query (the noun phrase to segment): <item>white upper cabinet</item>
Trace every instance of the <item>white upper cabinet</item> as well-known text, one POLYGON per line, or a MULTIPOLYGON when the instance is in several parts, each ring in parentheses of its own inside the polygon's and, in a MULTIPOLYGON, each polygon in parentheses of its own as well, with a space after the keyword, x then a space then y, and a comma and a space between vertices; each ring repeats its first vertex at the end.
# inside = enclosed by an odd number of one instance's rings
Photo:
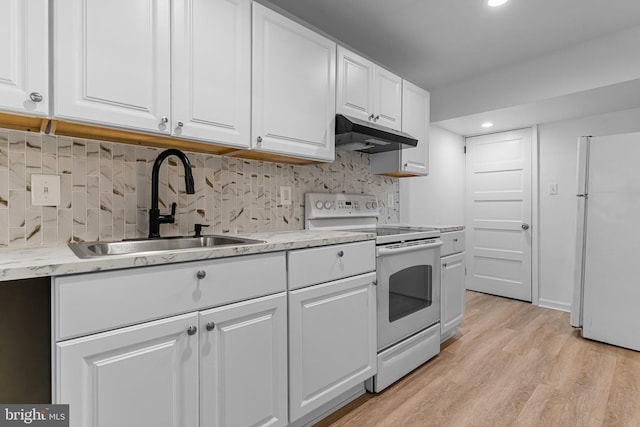
POLYGON ((397 177, 407 177, 428 175, 429 137, 430 109, 430 93, 407 81, 402 81, 402 130, 418 140, 417 146, 396 151, 377 153, 370 156, 370 160, 372 173, 397 177))
POLYGON ((374 119, 375 123, 394 129, 400 130, 401 126, 402 104, 402 79, 390 72, 380 67, 375 66, 374 91, 374 109, 375 115, 374 119))
POLYGON ((172 83, 172 111, 171 120, 172 132, 177 136, 248 147, 250 135, 251 9, 251 0, 173 0, 173 39, 172 58, 173 66, 172 83))
POLYGON ((251 0, 115 0, 106 2, 98 0, 69 0, 54 3, 55 22, 54 33, 54 83, 56 90, 55 115, 59 118, 163 134, 248 148, 249 144, 250 114, 250 64, 251 0))
POLYGON ((0 67, 0 109, 37 115, 47 115, 49 101, 48 78, 48 2, 44 0, 2 0, 0 4, 0 67))
POLYGON ((255 2, 253 8, 252 113, 252 147, 256 150, 317 160, 333 161, 334 157, 335 113, 335 81, 336 43, 291 20, 255 2))
POLYGON ((338 45, 337 112, 347 115, 376 123, 399 131, 401 127, 402 99, 402 79, 386 70, 377 66, 370 61, 338 45))
POLYGON ((430 93, 407 81, 403 81, 402 110, 402 131, 407 133, 418 139, 418 143, 416 147, 404 149, 400 151, 402 157, 401 164, 403 172, 418 175, 428 175, 429 137, 430 111, 430 93))
POLYGON ((358 55, 351 52, 338 45, 337 112, 357 118, 370 121, 376 116, 373 113, 373 94, 374 64, 358 55))
POLYGON ((171 57, 170 32, 170 0, 66 0, 53 2, 54 20, 54 86, 56 91, 54 112, 57 117, 155 132, 170 133, 170 61, 171 57))

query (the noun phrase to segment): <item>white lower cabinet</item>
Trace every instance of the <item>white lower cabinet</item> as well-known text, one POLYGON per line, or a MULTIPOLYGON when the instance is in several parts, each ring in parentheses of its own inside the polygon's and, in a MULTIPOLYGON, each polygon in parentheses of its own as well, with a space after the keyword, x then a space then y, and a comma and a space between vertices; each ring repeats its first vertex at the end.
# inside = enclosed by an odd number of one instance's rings
POLYGON ((154 427, 287 426, 287 325, 286 260, 284 251, 203 261, 58 277, 54 278, 54 333, 55 339, 53 403, 70 404, 70 427, 154 427))
POLYGON ((441 237, 444 243, 442 248, 441 269, 441 342, 445 341, 455 334, 461 323, 464 305, 465 287, 465 278, 466 272, 465 268, 464 239, 464 231, 443 233, 441 237))
POLYGON ((200 408, 200 425, 204 427, 241 426, 287 426, 287 356, 286 293, 274 295, 201 312, 199 325, 200 335, 200 377, 201 381, 200 408))
POLYGON ((292 422, 317 409, 351 388, 376 374, 376 332, 375 325, 376 305, 374 284, 375 272, 352 277, 289 292, 289 314, 290 376, 289 384, 290 418, 292 422))
POLYGON ((65 403, 70 405, 70 426, 75 427, 144 427, 198 426, 198 334, 189 335, 189 328, 197 325, 198 313, 191 313, 67 341, 56 344, 55 387, 55 403, 65 403))

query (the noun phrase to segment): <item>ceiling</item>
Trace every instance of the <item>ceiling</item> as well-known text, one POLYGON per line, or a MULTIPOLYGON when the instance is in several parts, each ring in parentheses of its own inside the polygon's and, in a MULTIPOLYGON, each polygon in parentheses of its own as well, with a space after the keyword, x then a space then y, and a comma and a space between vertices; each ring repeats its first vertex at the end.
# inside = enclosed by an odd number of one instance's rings
POLYGON ((511 0, 501 7, 491 9, 481 0, 267 0, 272 4, 298 17, 405 78, 430 91, 536 58, 551 54, 622 30, 640 25, 640 0, 511 0))

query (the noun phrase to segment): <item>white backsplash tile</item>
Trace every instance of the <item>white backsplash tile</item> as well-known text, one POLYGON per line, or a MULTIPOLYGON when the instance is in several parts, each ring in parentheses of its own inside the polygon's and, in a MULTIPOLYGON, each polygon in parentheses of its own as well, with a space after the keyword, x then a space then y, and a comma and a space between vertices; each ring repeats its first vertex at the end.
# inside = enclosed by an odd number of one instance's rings
MULTIPOLYGON (((164 149, 0 129, 0 247, 17 247, 65 244, 70 241, 116 240, 144 237, 148 234, 148 212, 151 194, 151 173, 154 160, 164 149), (30 180, 33 173, 61 175, 61 204, 57 207, 35 207, 31 205, 30 180)), ((337 150, 334 163, 298 166, 197 153, 187 153, 192 166, 196 193, 187 196, 184 185, 184 173, 181 163, 171 156, 160 169, 159 204, 162 213, 168 212, 174 202, 178 204, 176 224, 161 224, 161 234, 166 236, 193 233, 195 223, 210 225, 206 233, 300 230, 304 228, 304 193, 309 192, 342 192, 375 194, 381 207, 380 223, 398 222, 398 179, 371 175, 368 154, 337 150), (284 207, 280 202, 280 186, 291 186, 292 204, 284 207), (394 206, 387 206, 388 193, 394 193, 394 206)))

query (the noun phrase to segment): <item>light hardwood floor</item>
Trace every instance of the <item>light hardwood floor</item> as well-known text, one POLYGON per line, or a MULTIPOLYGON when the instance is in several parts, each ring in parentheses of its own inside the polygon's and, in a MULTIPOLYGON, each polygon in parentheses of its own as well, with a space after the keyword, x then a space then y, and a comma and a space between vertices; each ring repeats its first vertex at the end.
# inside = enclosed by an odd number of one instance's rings
POLYGON ((640 426, 640 353, 583 339, 569 324, 569 314, 539 307, 526 303, 468 291, 462 325, 456 336, 444 343, 438 356, 378 395, 366 394, 316 425, 321 427, 358 426, 536 426, 640 426))

